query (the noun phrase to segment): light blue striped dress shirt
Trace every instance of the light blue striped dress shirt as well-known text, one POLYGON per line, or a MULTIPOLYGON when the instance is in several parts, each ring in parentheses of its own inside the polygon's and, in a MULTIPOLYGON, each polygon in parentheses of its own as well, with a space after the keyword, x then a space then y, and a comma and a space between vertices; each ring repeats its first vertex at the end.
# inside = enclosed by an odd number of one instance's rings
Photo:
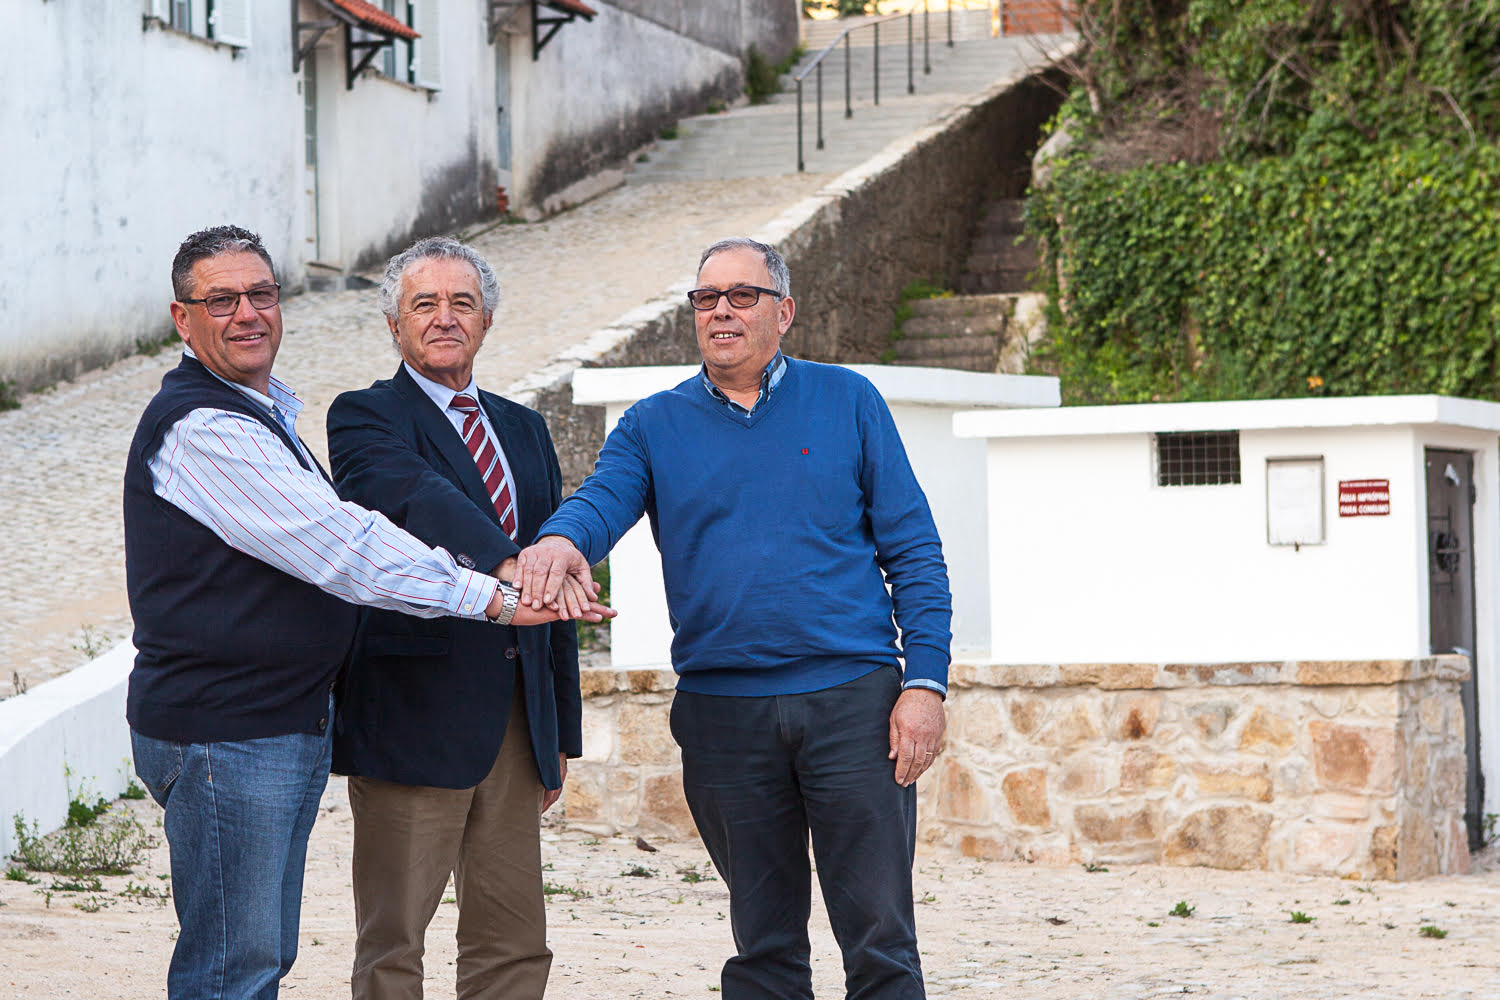
MULTIPOLYGON (((303 467, 278 436, 258 421, 238 412, 200 407, 175 422, 148 463, 156 493, 210 529, 228 545, 346 601, 425 617, 450 615, 481 620, 499 582, 493 577, 460 567, 444 549, 428 547, 378 513, 341 500, 320 473, 303 467)), ((309 459, 294 427, 303 405, 285 384, 272 377, 267 394, 221 379, 277 419, 309 459)))

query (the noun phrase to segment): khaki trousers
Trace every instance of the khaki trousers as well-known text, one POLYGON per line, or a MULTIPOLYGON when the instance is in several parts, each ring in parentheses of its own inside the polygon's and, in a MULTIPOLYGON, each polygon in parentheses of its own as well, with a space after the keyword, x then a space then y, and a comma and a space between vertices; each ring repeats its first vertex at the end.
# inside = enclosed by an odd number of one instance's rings
POLYGON ((353 1000, 421 1000, 425 932, 453 872, 458 906, 457 1000, 527 1000, 543 996, 553 954, 547 946, 539 842, 541 788, 518 688, 500 752, 490 773, 477 787, 459 790, 405 785, 352 776, 347 783, 354 825, 353 880, 357 938, 351 985, 353 1000))

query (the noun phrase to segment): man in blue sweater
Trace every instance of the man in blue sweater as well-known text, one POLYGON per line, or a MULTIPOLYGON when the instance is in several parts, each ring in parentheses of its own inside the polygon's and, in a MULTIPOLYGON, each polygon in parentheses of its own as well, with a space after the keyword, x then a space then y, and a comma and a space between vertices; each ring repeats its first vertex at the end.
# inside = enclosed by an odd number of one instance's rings
POLYGON ((809 835, 833 931, 843 952, 849 998, 889 1000, 924 997, 914 923, 911 875, 915 837, 915 783, 942 747, 951 604, 939 537, 886 405, 869 381, 843 368, 785 358, 779 346, 795 315, 786 264, 772 246, 731 238, 705 250, 691 300, 703 366, 698 376, 632 406, 608 437, 592 475, 538 531, 539 541, 518 559, 522 602, 544 607, 569 576, 580 582, 644 512, 661 552, 678 684, 670 724, 682 751, 684 791, 700 833, 730 892, 736 954, 722 969, 725 1000, 812 997, 807 924, 810 906, 809 835))

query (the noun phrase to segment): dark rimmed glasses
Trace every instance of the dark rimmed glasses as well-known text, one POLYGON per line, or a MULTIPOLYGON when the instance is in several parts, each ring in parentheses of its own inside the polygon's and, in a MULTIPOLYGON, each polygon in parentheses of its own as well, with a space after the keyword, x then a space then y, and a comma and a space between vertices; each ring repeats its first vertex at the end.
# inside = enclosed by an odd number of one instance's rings
POLYGON ((247 297, 252 307, 257 310, 267 310, 279 304, 279 283, 273 283, 268 285, 262 285, 242 292, 220 293, 201 298, 186 298, 178 300, 185 304, 202 304, 209 315, 217 317, 230 316, 237 312, 241 296, 247 297))
POLYGON ((692 307, 699 311, 709 311, 716 307, 721 296, 727 298, 731 306, 738 308, 749 308, 757 304, 761 294, 767 294, 778 300, 785 297, 773 289, 750 285, 738 285, 722 291, 711 288, 700 288, 689 291, 687 297, 692 307))

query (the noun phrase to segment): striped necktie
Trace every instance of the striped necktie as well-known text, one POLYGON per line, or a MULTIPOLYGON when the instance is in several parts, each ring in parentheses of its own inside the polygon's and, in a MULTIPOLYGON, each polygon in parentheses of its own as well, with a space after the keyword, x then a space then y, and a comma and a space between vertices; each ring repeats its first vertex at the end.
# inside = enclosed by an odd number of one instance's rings
POLYGON ((462 437, 480 472, 503 529, 512 539, 516 538, 517 523, 512 491, 496 448, 485 428, 476 399, 466 394, 458 394, 451 400, 450 407, 463 414, 462 437))

